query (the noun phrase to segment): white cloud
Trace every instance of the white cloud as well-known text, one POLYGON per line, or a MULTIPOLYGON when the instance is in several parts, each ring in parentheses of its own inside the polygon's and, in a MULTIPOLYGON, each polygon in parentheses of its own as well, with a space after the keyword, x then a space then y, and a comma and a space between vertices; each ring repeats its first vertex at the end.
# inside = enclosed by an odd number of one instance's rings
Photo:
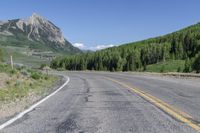
POLYGON ((75 43, 72 45, 80 49, 86 48, 84 47, 86 46, 82 43, 75 43))
POLYGON ((82 43, 75 43, 72 45, 80 49, 85 50, 92 50, 93 51, 100 50, 111 47, 116 46, 112 44, 106 45, 98 45, 89 47, 85 45, 82 43))
POLYGON ((96 50, 94 51, 99 50, 100 50, 111 47, 116 46, 112 44, 108 44, 110 45, 99 45, 89 48, 92 50, 96 50))

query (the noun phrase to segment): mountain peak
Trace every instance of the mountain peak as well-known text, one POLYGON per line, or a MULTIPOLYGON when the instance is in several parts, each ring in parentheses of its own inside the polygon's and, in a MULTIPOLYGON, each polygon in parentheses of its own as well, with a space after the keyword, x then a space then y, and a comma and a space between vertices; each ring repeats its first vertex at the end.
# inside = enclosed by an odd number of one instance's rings
POLYGON ((0 21, 0 35, 8 36, 12 37, 19 36, 19 34, 25 38, 27 38, 28 41, 33 42, 41 43, 42 44, 47 45, 47 47, 51 47, 54 50, 58 49, 62 51, 65 51, 62 49, 69 49, 69 47, 73 49, 72 45, 65 39, 63 35, 61 30, 50 21, 47 19, 36 13, 33 13, 32 15, 25 19, 16 19, 3 22, 0 21))
POLYGON ((31 16, 34 17, 38 18, 42 17, 42 16, 34 12, 33 12, 31 16))
POLYGON ((36 13, 34 13, 29 17, 28 22, 29 20, 29 24, 33 24, 37 25, 38 24, 47 22, 47 20, 43 17, 40 15, 36 13))

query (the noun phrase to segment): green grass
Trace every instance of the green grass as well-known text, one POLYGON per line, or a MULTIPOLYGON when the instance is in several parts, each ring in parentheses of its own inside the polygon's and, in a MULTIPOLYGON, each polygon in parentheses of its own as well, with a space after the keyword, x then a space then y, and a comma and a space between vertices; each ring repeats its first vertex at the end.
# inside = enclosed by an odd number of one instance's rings
POLYGON ((48 80, 42 79, 41 79, 36 82, 36 81, 31 82, 25 81, 27 82, 21 82, 20 80, 14 81, 16 82, 12 85, 7 86, 6 88, 0 89, 0 102, 6 102, 15 101, 15 100, 24 98, 28 96, 29 94, 34 95, 40 95, 38 96, 47 95, 49 92, 51 88, 52 90, 52 84, 58 79, 55 77, 49 77, 48 80))
POLYGON ((149 65, 147 66, 147 70, 145 71, 150 72, 182 72, 184 68, 185 62, 184 60, 171 60, 163 62, 162 62, 155 64, 149 65))
POLYGON ((0 47, 3 51, 3 59, 5 62, 9 62, 10 60, 10 55, 14 56, 13 57, 13 59, 14 63, 26 65, 24 66, 28 66, 32 68, 39 68, 41 64, 48 64, 51 62, 48 60, 43 58, 42 60, 41 58, 34 56, 29 56, 25 53, 28 51, 30 51, 29 49, 25 47, 21 47, 7 46, 0 46, 0 47))
POLYGON ((29 69, 29 70, 22 68, 24 69, 18 69, 12 70, 9 66, 0 64, 0 73, 3 73, 8 75, 6 76, 10 78, 9 79, 1 82, 1 83, 4 82, 5 85, 2 88, 0 85, 0 103, 7 103, 22 99, 27 97, 30 95, 40 96, 47 95, 52 88, 53 84, 55 84, 58 79, 58 77, 53 76, 49 76, 40 72, 33 70, 29 69))

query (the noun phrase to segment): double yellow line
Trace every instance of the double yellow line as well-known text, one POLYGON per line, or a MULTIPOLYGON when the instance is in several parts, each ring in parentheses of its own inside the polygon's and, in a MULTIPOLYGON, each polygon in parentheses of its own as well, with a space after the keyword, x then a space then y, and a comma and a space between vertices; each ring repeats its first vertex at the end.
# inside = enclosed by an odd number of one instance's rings
POLYGON ((140 96, 153 104, 164 111, 165 112, 176 119, 188 125, 197 131, 200 132, 200 126, 196 124, 192 121, 192 117, 188 114, 174 107, 159 99, 137 88, 134 88, 124 83, 118 81, 111 78, 105 77, 108 79, 116 83, 117 83, 122 86, 125 87, 134 92, 140 96))

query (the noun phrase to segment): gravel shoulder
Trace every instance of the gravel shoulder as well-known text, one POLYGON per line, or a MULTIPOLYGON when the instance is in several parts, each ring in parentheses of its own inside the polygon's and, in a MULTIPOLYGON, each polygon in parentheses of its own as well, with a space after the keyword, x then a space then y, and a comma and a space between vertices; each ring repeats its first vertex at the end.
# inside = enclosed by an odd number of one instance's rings
POLYGON ((63 77, 59 76, 55 76, 56 80, 51 83, 48 85, 43 86, 39 89, 41 89, 41 92, 37 93, 33 93, 33 92, 28 94, 28 95, 24 97, 19 99, 15 99, 14 101, 4 102, 0 104, 0 125, 8 120, 13 117, 20 112, 21 112, 29 107, 35 103, 40 100, 54 91, 58 88, 65 82, 63 77))

